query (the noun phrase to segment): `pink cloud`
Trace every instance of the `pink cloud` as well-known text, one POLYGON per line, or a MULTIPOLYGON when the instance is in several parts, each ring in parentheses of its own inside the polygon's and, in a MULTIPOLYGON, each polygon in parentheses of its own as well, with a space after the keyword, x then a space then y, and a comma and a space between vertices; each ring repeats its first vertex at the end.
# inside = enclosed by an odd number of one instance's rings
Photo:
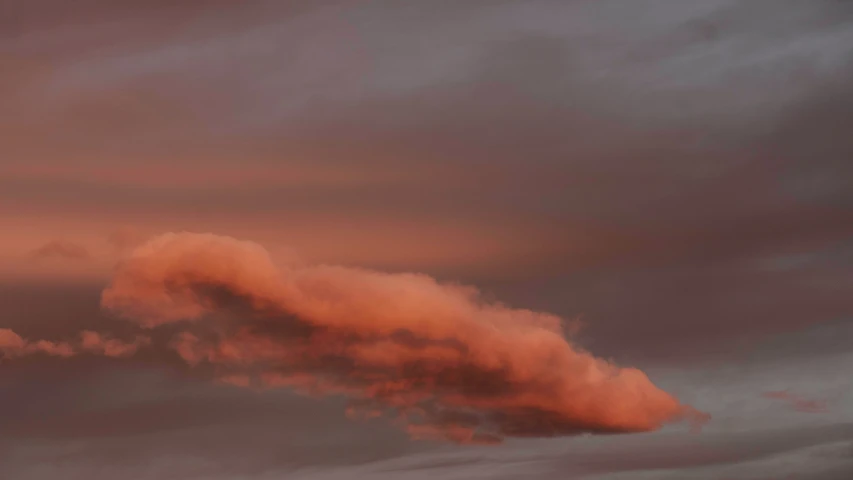
POLYGON ((388 274, 369 270, 325 265, 276 266, 263 248, 256 244, 214 234, 165 234, 138 248, 118 269, 102 297, 102 306, 145 327, 155 328, 168 323, 184 327, 171 346, 191 365, 206 363, 216 366, 224 382, 240 385, 284 386, 317 395, 344 395, 371 411, 383 410, 397 418, 413 436, 469 443, 490 443, 508 437, 569 435, 584 432, 637 432, 655 430, 667 423, 688 420, 699 424, 709 418, 656 387, 639 369, 620 367, 573 346, 562 335, 562 319, 551 314, 513 308, 484 300, 473 287, 438 282, 421 274, 388 274))

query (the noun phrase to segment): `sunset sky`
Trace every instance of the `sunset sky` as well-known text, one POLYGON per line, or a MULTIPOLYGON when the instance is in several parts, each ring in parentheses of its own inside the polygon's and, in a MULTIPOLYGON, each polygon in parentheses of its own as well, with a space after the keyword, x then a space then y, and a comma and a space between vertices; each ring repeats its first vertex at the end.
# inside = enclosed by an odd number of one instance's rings
POLYGON ((842 0, 186 0, 1 0, 0 5, 0 478, 14 480, 468 480, 849 480, 853 474, 853 3, 842 0))

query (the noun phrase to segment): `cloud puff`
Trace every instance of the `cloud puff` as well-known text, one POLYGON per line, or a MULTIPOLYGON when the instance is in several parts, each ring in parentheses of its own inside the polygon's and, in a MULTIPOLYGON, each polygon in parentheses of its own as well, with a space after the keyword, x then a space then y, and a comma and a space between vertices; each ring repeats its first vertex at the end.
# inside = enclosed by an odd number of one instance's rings
POLYGON ((120 265, 102 296, 102 306, 150 329, 168 324, 183 326, 171 345, 188 364, 212 364, 226 382, 239 385, 284 386, 319 395, 344 395, 352 399, 351 413, 392 412, 414 437, 490 443, 509 437, 570 435, 585 432, 636 432, 654 430, 666 423, 688 419, 699 422, 708 418, 655 386, 640 369, 621 368, 581 350, 564 339, 560 319, 554 315, 512 308, 484 300, 473 287, 442 283, 420 274, 387 274, 369 270, 323 265, 275 265, 265 250, 257 244, 210 234, 183 233, 163 235, 140 247, 120 265))

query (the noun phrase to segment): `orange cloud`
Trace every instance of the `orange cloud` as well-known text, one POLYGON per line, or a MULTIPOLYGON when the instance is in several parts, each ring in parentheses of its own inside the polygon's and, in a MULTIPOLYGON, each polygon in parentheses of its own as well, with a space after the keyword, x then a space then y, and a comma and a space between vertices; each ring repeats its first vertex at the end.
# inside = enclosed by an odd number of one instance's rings
POLYGON ((366 410, 391 412, 417 438, 440 438, 467 443, 492 443, 508 436, 550 436, 592 432, 637 432, 655 430, 668 422, 687 420, 701 422, 709 418, 656 387, 641 370, 619 367, 577 348, 564 338, 561 319, 550 314, 512 308, 484 300, 473 287, 442 283, 421 274, 387 274, 369 270, 323 265, 275 265, 266 251, 256 244, 214 234, 165 234, 136 249, 120 266, 102 296, 102 306, 150 329, 169 323, 185 326, 171 346, 190 364, 208 363, 217 367, 224 382, 240 385, 286 386, 318 395, 345 395, 366 410))

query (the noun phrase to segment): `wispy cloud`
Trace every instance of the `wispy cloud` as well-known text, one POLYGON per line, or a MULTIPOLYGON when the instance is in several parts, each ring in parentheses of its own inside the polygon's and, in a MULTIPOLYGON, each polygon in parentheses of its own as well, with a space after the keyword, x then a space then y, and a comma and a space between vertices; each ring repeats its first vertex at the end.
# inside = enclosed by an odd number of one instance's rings
POLYGON ((22 337, 10 329, 0 329, 0 359, 12 359, 37 354, 61 357, 70 357, 83 353, 90 353, 112 357, 127 357, 133 355, 141 347, 150 343, 149 337, 139 336, 131 343, 90 331, 84 331, 79 335, 79 339, 74 341, 65 341, 29 340, 22 337))
POLYGON ((58 240, 53 240, 39 247, 31 252, 31 258, 36 259, 46 259, 53 258, 75 260, 87 260, 91 258, 89 250, 85 247, 74 242, 58 240))
POLYGON ((763 398, 782 401, 788 404, 790 407, 799 412, 810 413, 828 413, 829 409, 826 401, 806 398, 793 393, 788 390, 770 391, 762 394, 763 398))

